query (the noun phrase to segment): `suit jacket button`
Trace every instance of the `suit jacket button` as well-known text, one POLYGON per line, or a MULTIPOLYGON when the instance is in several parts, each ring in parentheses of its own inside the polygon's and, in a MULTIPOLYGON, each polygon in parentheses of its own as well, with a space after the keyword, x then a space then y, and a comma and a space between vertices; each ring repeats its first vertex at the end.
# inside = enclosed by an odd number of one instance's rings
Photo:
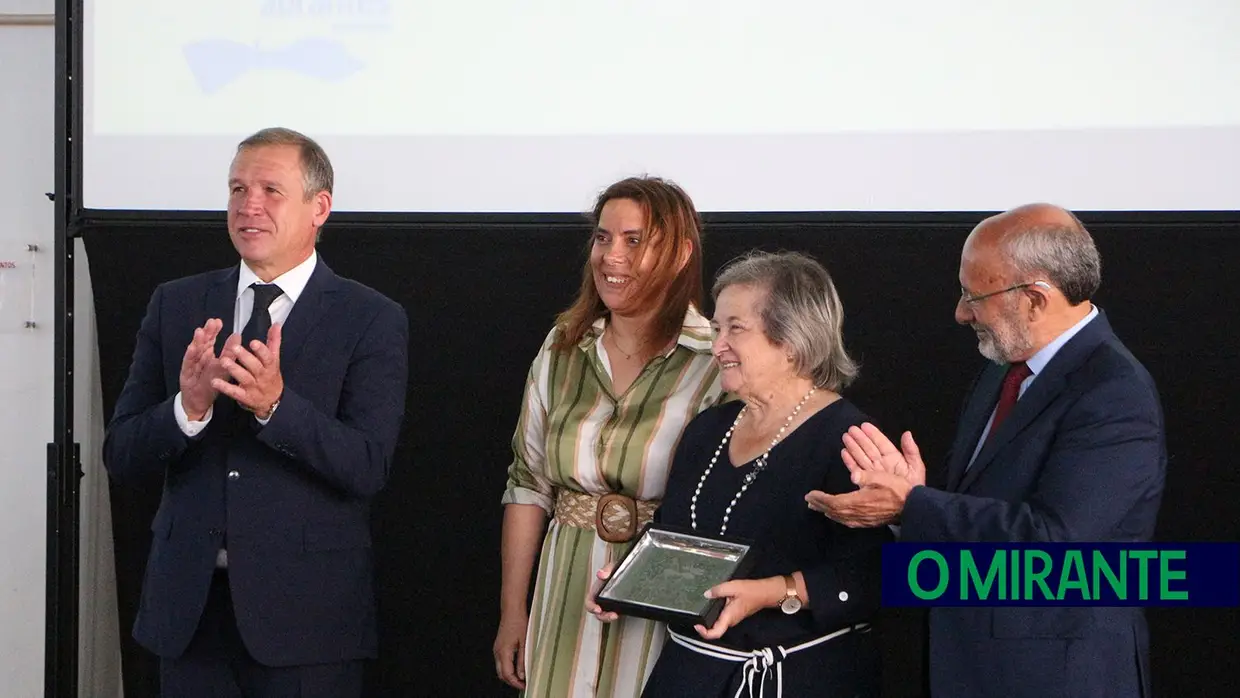
POLYGON ((240 475, 239 471, 235 470, 231 470, 227 476, 229 480, 235 480, 239 479, 240 475))
POLYGON ((846 602, 849 597, 848 593, 845 591, 841 591, 838 595, 839 600, 842 602, 846 602))

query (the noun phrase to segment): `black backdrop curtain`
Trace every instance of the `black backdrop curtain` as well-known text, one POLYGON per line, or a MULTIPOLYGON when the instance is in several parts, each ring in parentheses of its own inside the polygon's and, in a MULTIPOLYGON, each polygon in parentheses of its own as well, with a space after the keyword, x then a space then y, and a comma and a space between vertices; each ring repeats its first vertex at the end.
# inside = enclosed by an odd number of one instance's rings
MULTIPOLYGON (((369 668, 367 686, 373 696, 511 696, 495 677, 490 651, 498 616, 500 498, 524 375, 556 312, 570 301, 579 282, 587 232, 584 223, 397 223, 330 223, 318 249, 333 270, 374 287, 406 306, 412 324, 407 416, 391 480, 374 509, 382 657, 369 668)), ((1231 223, 1158 223, 1121 217, 1089 225, 1102 248, 1103 286, 1097 299, 1118 333, 1158 380, 1167 415, 1170 467, 1158 531, 1160 540, 1240 541, 1240 480, 1232 461, 1238 442, 1227 406, 1240 389, 1234 321, 1240 297, 1228 263, 1240 257, 1240 228, 1231 223)), ((890 433, 911 428, 933 468, 946 451, 965 389, 981 362, 972 333, 953 324, 959 246, 976 218, 926 216, 922 222, 894 222, 878 216, 849 223, 741 216, 708 223, 705 241, 708 279, 724 262, 751 248, 798 250, 813 254, 831 271, 844 299, 846 343, 862 364, 861 377, 848 394, 890 433)), ((236 263, 221 221, 135 221, 90 224, 85 235, 96 306, 105 411, 109 416, 126 375, 138 326, 150 293, 160 281, 236 263)), ((1150 610, 1154 681, 1160 697, 1231 695, 1235 657, 1240 656, 1240 610, 1150 610)), ((160 484, 155 482, 112 490, 126 697, 145 698, 158 694, 156 661, 129 640, 160 484)), ((880 627, 885 649, 886 696, 923 695, 924 617, 917 611, 890 609, 880 627)))

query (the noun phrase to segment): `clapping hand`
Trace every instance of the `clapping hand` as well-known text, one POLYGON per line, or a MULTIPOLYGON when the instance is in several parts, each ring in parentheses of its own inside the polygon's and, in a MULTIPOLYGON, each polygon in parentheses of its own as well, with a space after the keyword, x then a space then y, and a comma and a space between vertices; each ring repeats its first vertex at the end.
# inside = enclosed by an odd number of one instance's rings
POLYGON ((866 423, 860 427, 852 426, 843 438, 845 446, 840 455, 852 474, 851 480, 859 490, 833 496, 816 490, 807 494, 805 498, 810 508, 840 523, 854 528, 879 526, 896 522, 899 518, 908 495, 914 487, 925 484, 925 467, 918 448, 910 432, 903 433, 899 449, 874 425, 866 423))
POLYGON ((273 324, 268 333, 266 343, 255 340, 251 341, 249 347, 243 346, 238 335, 230 337, 219 360, 222 367, 236 383, 231 383, 223 377, 214 378, 210 384, 215 390, 232 398, 240 405, 260 416, 267 416, 283 393, 284 386, 280 365, 280 352, 282 329, 280 324, 273 324))
MULTIPOLYGON (((228 375, 215 353, 214 345, 223 325, 221 319, 211 318, 201 327, 195 329, 191 342, 187 346, 183 359, 179 376, 179 385, 182 407, 190 421, 201 421, 209 411, 219 391, 213 386, 217 378, 221 380, 228 375)), ((224 348, 224 352, 228 352, 230 346, 239 345, 241 339, 230 337, 224 348)))

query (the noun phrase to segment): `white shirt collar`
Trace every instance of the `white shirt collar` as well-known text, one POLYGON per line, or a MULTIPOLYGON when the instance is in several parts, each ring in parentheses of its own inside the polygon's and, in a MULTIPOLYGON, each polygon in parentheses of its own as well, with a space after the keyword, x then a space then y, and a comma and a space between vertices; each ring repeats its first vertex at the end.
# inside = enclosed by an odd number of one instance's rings
MULTIPOLYGON (((311 255, 304 261, 270 282, 279 286, 284 295, 288 297, 295 304, 308 282, 315 268, 317 261, 317 251, 312 251, 311 255)), ((264 283, 248 266, 243 260, 240 264, 238 284, 238 297, 255 282, 264 283)))
POLYGON ((1090 312, 1080 321, 1057 337, 1032 356, 1026 363, 1033 375, 1040 374, 1058 351, 1073 337, 1078 333, 1092 320, 1099 314, 1098 308, 1093 306, 1090 312))

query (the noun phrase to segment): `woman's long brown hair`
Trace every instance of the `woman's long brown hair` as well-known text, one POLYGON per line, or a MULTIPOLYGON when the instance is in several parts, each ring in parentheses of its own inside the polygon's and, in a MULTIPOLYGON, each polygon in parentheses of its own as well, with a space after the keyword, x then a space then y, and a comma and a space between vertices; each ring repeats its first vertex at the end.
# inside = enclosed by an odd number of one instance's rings
POLYGON ((704 295, 702 278, 701 219, 688 195, 676 184, 658 177, 632 177, 614 183, 600 194, 590 215, 591 229, 580 290, 576 300, 558 316, 557 323, 564 328, 555 346, 561 350, 576 346, 595 321, 609 314, 596 289, 589 254, 604 206, 613 199, 628 199, 637 203, 644 213, 646 222, 638 251, 638 261, 646 254, 656 255, 651 271, 638 280, 635 300, 641 306, 659 303, 650 339, 653 346, 665 346, 679 335, 688 308, 691 303, 701 308, 704 295), (687 244, 690 248, 689 259, 683 269, 679 269, 680 254, 687 244))

